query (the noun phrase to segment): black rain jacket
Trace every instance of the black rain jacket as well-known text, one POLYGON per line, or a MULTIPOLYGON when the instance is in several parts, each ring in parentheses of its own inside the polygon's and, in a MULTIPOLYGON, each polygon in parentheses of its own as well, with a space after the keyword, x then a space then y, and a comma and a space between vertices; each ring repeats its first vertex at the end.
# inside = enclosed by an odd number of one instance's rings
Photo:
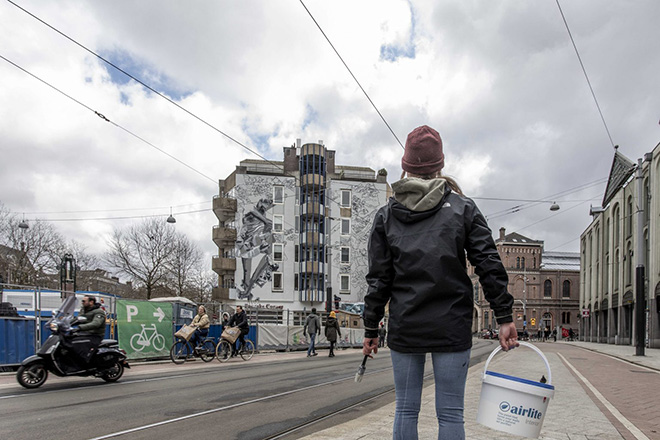
MULTIPOLYGON (((468 350, 472 345, 473 287, 466 270, 466 257, 474 267, 498 323, 512 322, 513 297, 507 292, 508 276, 499 256, 487 222, 472 200, 452 192, 442 179, 433 179, 436 195, 431 207, 418 202, 413 208, 429 208, 422 211, 413 211, 393 198, 376 213, 368 246, 369 270, 366 277, 368 285, 363 316, 366 338, 378 337, 378 325, 384 315, 385 307, 389 300, 388 344, 391 349, 402 352, 450 352, 468 350)), ((400 198, 397 186, 401 181, 394 184, 395 197, 400 198)))

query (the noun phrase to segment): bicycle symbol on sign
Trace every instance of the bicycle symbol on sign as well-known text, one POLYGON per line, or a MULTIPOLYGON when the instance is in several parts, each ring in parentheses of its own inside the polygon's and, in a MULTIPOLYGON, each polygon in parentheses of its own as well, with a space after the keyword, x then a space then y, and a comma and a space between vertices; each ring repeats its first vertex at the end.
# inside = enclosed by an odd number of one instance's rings
POLYGON ((141 332, 133 335, 130 340, 130 345, 135 352, 140 352, 146 347, 152 346, 157 351, 163 350, 165 346, 165 338, 157 332, 156 323, 146 328, 145 324, 141 324, 142 329, 141 332), (152 333, 147 337, 148 332, 152 333))

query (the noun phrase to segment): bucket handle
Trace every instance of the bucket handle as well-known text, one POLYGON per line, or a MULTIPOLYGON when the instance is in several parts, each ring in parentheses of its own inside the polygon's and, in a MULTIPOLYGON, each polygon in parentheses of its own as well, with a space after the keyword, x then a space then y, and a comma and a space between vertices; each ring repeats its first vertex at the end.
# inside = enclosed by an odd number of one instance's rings
MULTIPOLYGON (((519 345, 527 347, 535 351, 542 359, 545 364, 547 370, 548 378, 548 385, 552 385, 552 379, 550 367, 546 357, 544 355, 537 347, 530 343, 523 341, 519 341, 519 345)), ((485 378, 488 365, 492 359, 498 352, 502 350, 502 347, 498 345, 492 352, 489 357, 488 357, 484 367, 484 371, 483 378, 485 378)))

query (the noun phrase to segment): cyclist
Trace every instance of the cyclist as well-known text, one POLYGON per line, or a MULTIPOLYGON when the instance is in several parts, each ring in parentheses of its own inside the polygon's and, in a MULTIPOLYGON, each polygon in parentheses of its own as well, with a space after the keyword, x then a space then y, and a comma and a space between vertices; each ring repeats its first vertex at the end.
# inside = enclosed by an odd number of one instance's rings
POLYGON ((190 325, 196 329, 190 340, 193 347, 196 347, 198 343, 201 343, 208 335, 209 330, 210 326, 210 321, 208 315, 204 306, 200 305, 198 308, 198 313, 194 318, 190 325))
POLYGON ((236 312, 232 316, 229 322, 229 327, 238 327, 240 330, 240 334, 235 342, 232 347, 232 357, 236 356, 239 350, 243 349, 245 343, 244 336, 248 334, 249 330, 249 325, 247 315, 242 306, 237 304, 236 308, 236 312), (236 346, 238 343, 238 349, 236 346))

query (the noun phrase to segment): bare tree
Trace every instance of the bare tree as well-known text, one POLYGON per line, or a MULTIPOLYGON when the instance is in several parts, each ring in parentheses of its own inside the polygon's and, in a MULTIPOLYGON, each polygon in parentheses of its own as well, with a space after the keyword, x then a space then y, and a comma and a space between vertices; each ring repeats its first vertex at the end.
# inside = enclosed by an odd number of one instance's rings
POLYGON ((188 294, 187 297, 199 303, 205 303, 210 302, 213 286, 217 284, 217 276, 211 271, 207 270, 207 265, 200 261, 193 270, 188 280, 187 290, 188 294))
POLYGON ((174 248, 167 266, 178 296, 185 296, 187 288, 190 283, 196 267, 199 266, 202 260, 202 254, 198 247, 193 243, 184 235, 180 233, 176 233, 174 244, 174 248))
POLYGON ((176 242, 176 234, 174 229, 160 218, 149 218, 139 224, 132 226, 126 231, 115 229, 109 243, 110 249, 105 256, 106 263, 120 273, 129 277, 136 285, 144 287, 147 299, 151 299, 153 293, 156 288, 161 287, 166 283, 168 275, 168 264, 172 257, 176 242))
POLYGON ((30 221, 27 228, 20 228, 20 224, 23 220, 18 216, 8 211, 4 206, 0 206, 0 243, 13 250, 11 258, 2 263, 7 269, 8 277, 7 282, 25 285, 37 285, 45 287, 57 287, 56 275, 59 261, 58 250, 62 247, 63 239, 51 223, 40 220, 30 221))

